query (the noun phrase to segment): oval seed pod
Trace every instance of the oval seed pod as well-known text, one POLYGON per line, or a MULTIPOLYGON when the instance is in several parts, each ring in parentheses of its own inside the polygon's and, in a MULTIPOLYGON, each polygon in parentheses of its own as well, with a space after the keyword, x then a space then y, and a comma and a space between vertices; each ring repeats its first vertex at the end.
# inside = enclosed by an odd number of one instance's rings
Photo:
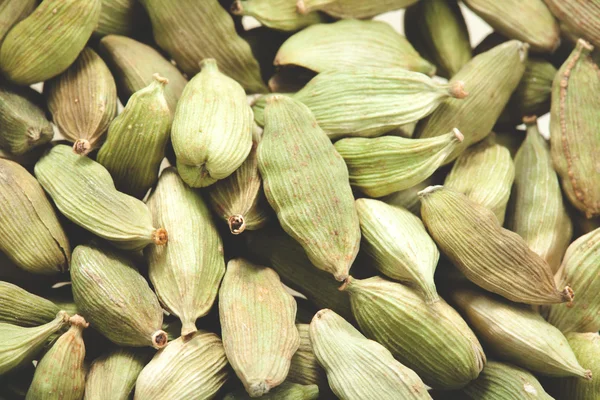
POLYGON ((350 279, 345 289, 349 292, 353 313, 366 336, 380 343, 390 351, 396 359, 416 372, 428 386, 443 389, 452 389, 461 387, 478 376, 486 361, 486 357, 477 339, 469 327, 459 314, 442 299, 433 304, 427 304, 420 293, 404 285, 387 281, 378 276, 364 280, 350 279))
POLYGON ((207 314, 214 303, 222 277, 225 273, 225 264, 222 242, 211 215, 200 194, 185 184, 172 167, 163 171, 156 188, 147 201, 155 223, 165 227, 169 231, 170 241, 166 246, 150 246, 145 253, 148 264, 149 277, 160 301, 170 312, 180 318, 182 322, 181 335, 186 336, 197 330, 195 323, 197 319, 207 314))
POLYGON ((168 399, 172 400, 201 399, 211 399, 227 381, 229 372, 227 366, 227 360, 222 343, 218 336, 213 333, 198 331, 187 338, 181 337, 173 341, 165 348, 159 351, 140 373, 136 382, 134 400, 159 400, 168 399))
POLYGON ((0 281, 0 304, 3 304, 0 308, 0 322, 17 325, 25 327, 32 327, 42 325, 52 321, 60 310, 59 307, 52 302, 44 298, 31 293, 11 283, 0 281))
POLYGON ((439 252, 435 244, 427 232, 421 220, 405 209, 391 206, 377 200, 363 198, 356 200, 356 207, 358 212, 363 240, 361 247, 370 257, 373 261, 372 265, 383 274, 395 280, 401 281, 417 287, 427 301, 431 303, 439 300, 437 292, 433 278, 439 257, 439 252))
POLYGON ((82 316, 76 315, 68 320, 71 325, 68 331, 60 336, 50 349, 37 364, 33 380, 24 400, 33 400, 58 398, 62 400, 82 400, 84 394, 87 369, 84 363, 86 351, 82 333, 89 325, 82 316))
POLYGON ((504 222, 505 214, 515 176, 515 167, 509 150, 505 147, 495 143, 494 135, 489 135, 486 139, 466 149, 457 159, 445 180, 444 186, 457 192, 463 193, 469 199, 491 210, 496 216, 501 226, 504 222))
MULTIPOLYGON (((268 393, 259 397, 264 400, 316 400, 319 396, 319 388, 315 385, 303 385, 286 381, 281 384, 268 393)), ((223 400, 249 400, 253 398, 242 388, 229 393, 223 397, 223 400)))
POLYGON ((551 325, 537 312, 527 305, 511 303, 497 296, 472 288, 455 288, 448 294, 487 348, 493 352, 498 359, 513 363, 541 375, 562 377, 569 376, 575 376, 591 379, 591 373, 579 364, 562 333, 556 328, 551 325))
POLYGON ((320 128, 310 110, 300 102, 281 95, 271 96, 265 112, 265 128, 263 137, 258 147, 258 164, 263 181, 265 194, 271 206, 275 211, 281 225, 286 232, 302 245, 308 257, 316 267, 333 274, 338 281, 343 281, 348 276, 348 272, 358 252, 360 237, 360 227, 352 193, 348 180, 348 170, 342 159, 325 134, 320 128))
POLYGON ((382 0, 375 2, 365 2, 361 0, 297 0, 297 6, 298 12, 305 14, 314 11, 322 11, 336 18, 347 18, 364 19, 373 17, 377 15, 409 6, 419 0, 382 0))
POLYGON ((76 59, 90 37, 98 22, 102 0, 43 0, 33 13, 15 26, 6 36, 0 48, 0 68, 4 76, 14 83, 21 85, 30 85, 37 82, 45 81, 65 71, 76 59))
POLYGON ((313 24, 326 22, 326 18, 321 14, 317 12, 309 12, 301 15, 297 10, 294 0, 236 0, 231 7, 231 11, 234 15, 243 16, 250 16, 255 18, 263 25, 270 28, 286 31, 297 31, 313 24))
POLYGON ((291 65, 300 66, 318 72, 330 70, 345 70, 349 68, 377 68, 381 69, 395 67, 402 68, 431 75, 435 74, 435 67, 419 55, 405 38, 399 34, 389 25, 380 21, 343 20, 334 23, 313 25, 295 34, 284 43, 279 50, 274 61, 275 66, 286 66, 291 65))
POLYGON ((256 265, 242 259, 232 259, 228 264, 219 293, 219 312, 222 331, 223 343, 229 362, 251 397, 262 396, 284 381, 288 373, 292 356, 299 347, 299 334, 294 322, 297 308, 295 300, 283 287, 276 272, 269 268, 256 265))
POLYGON ((386 399, 431 399, 422 381, 415 372, 395 360, 391 353, 380 344, 365 337, 349 323, 329 309, 323 309, 316 314, 310 325, 310 336, 314 351, 317 358, 326 371, 329 384, 335 395, 344 400, 356 400, 369 398, 386 399))
POLYGON ((157 73, 169 80, 169 84, 164 87, 164 94, 172 113, 175 111, 177 102, 183 91, 187 81, 178 69, 153 48, 128 37, 115 35, 107 35, 99 42, 99 51, 113 74, 117 85, 118 94, 122 104, 127 104, 131 95, 151 84, 154 80, 153 75, 157 73))
POLYGON ((552 159, 556 170, 562 181, 562 186, 567 197, 574 206, 586 214, 589 219, 594 215, 600 215, 600 181, 596 172, 600 160, 600 115, 597 111, 600 107, 600 99, 597 95, 600 90, 600 70, 590 55, 594 47, 580 39, 574 50, 558 72, 553 84, 551 119, 550 127, 552 159))
POLYGON ((94 36, 103 36, 111 34, 130 36, 134 35, 140 26, 149 24, 148 18, 140 3, 135 0, 102 0, 102 6, 98 24, 94 31, 94 36))
POLYGON ((563 256, 571 240, 573 231, 572 224, 565 207, 557 175, 553 168, 549 147, 537 128, 536 117, 523 119, 527 126, 527 136, 519 149, 515 158, 515 179, 511 196, 511 211, 507 220, 507 227, 521 236, 526 241, 530 248, 544 259, 550 266, 554 274, 558 270, 563 256))
POLYGON ((407 189, 421 182, 431 176, 444 162, 451 153, 460 146, 464 138, 461 132, 457 128, 444 135, 423 139, 410 139, 393 136, 386 136, 378 138, 345 138, 335 143, 335 148, 345 161, 349 171, 350 184, 357 188, 370 197, 382 197, 397 191, 407 189))
POLYGON ((478 142, 488 135, 509 100, 511 95, 520 81, 525 70, 528 51, 528 45, 518 41, 514 40, 499 45, 488 51, 476 56, 470 61, 454 76, 450 82, 463 81, 469 94, 465 100, 451 99, 446 99, 432 114, 417 125, 415 137, 426 138, 437 136, 442 132, 447 132, 453 128, 458 128, 464 135, 465 139, 462 143, 446 160, 446 164, 454 160, 463 151, 472 144, 478 142))
POLYGON ((588 1, 582 2, 578 0, 544 0, 544 2, 557 19, 564 25, 563 29, 574 33, 576 37, 582 37, 591 42, 596 46, 600 46, 600 8, 597 0, 588 1))
POLYGON ((327 378, 325 372, 319 363, 314 353, 310 338, 309 324, 296 324, 299 334, 300 340, 300 344, 298 349, 292 358, 289 372, 285 381, 293 382, 302 385, 316 385, 321 388, 325 389, 328 387, 327 378))
POLYGON ((100 164, 86 157, 81 157, 74 153, 67 145, 57 145, 37 162, 34 170, 37 179, 51 197, 61 213, 76 224, 101 237, 112 242, 117 247, 129 250, 140 250, 149 244, 164 245, 168 239, 165 229, 155 229, 152 225, 152 216, 146 205, 139 200, 117 191, 109 172, 100 164))
POLYGON ((512 301, 530 304, 550 304, 571 301, 574 293, 568 285, 562 292, 558 290, 553 278, 551 268, 541 257, 531 250, 526 242, 517 234, 502 228, 493 212, 469 199, 464 195, 442 186, 433 186, 421 191, 421 214, 426 227, 440 249, 467 278, 484 289, 501 295, 512 301))
POLYGON ((193 78, 186 87, 176 109, 172 129, 172 141, 177 160, 177 168, 184 181, 192 187, 205 187, 232 174, 246 159, 252 147, 252 136, 253 120, 252 111, 247 102, 244 90, 237 82, 220 72, 215 59, 206 59, 201 63, 202 71, 193 78))
POLYGON ((404 15, 404 21, 405 33, 408 40, 421 55, 437 67, 437 74, 446 78, 452 78, 472 57, 469 33, 463 16, 458 3, 454 0, 420 0, 414 5, 408 8, 404 15))
POLYGON ((38 4, 37 0, 5 0, 0 5, 0 43, 8 32, 13 26, 27 17, 32 13, 38 4))
POLYGON ((97 156, 97 161, 109 171, 114 180, 116 189, 138 198, 143 198, 151 187, 158 181, 159 167, 165 155, 165 150, 169 137, 172 119, 172 115, 165 97, 163 87, 169 83, 167 79, 155 74, 155 80, 147 87, 133 94, 123 111, 110 125, 106 141, 100 149, 97 156))
POLYGON ((118 345, 140 347, 149 345, 158 349, 167 345, 167 334, 162 330, 163 312, 156 297, 145 280, 129 260, 114 251, 96 246, 86 246, 80 245, 75 248, 71 265, 72 290, 78 308, 96 330, 118 345))
POLYGON ((549 391, 558 399, 581 400, 594 400, 600 398, 600 382, 597 378, 600 374, 600 337, 596 331, 592 333, 570 333, 566 335, 569 344, 580 363, 590 369, 594 379, 588 380, 575 377, 556 379, 549 383, 551 387, 549 391))

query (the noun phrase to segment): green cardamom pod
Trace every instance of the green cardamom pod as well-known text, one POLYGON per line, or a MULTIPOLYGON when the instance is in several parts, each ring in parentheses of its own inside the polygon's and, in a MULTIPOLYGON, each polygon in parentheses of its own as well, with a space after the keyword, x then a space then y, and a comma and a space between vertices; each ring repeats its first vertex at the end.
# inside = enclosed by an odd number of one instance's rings
POLYGON ((452 78, 472 57, 472 52, 469 34, 464 17, 456 0, 421 0, 405 10, 404 19, 405 34, 408 40, 421 55, 437 67, 437 74, 446 78, 452 78))
POLYGON ((131 36, 135 34, 142 28, 149 24, 148 18, 144 10, 139 2, 135 0, 102 0, 102 6, 98 24, 94 31, 94 35, 100 37, 111 34, 120 35, 131 36))
POLYGON ((148 206, 152 213, 154 222, 163 226, 169 231, 170 241, 166 246, 150 246, 145 250, 149 276, 159 299, 169 312, 180 318, 182 322, 181 335, 186 336, 197 330, 195 323, 197 319, 207 314, 214 303, 222 277, 225 273, 225 264, 222 242, 209 210, 203 201, 202 196, 184 183, 173 167, 163 170, 156 189, 152 193, 148 201, 148 206))
POLYGON ((426 227, 440 249, 467 278, 484 289, 503 296, 512 301, 530 304, 550 304, 572 301, 574 291, 567 285, 561 293, 555 284, 550 266, 538 255, 529 248, 527 242, 517 234, 501 227, 495 214, 487 208, 474 202, 463 194, 441 186, 433 186, 421 191, 421 214, 426 227))
POLYGON ((167 79, 155 73, 154 80, 149 86, 134 93, 121 114, 110 124, 106 141, 100 149, 97 156, 97 161, 109 171, 114 180, 116 189, 122 192, 141 199, 145 196, 150 188, 157 182, 160 165, 165 156, 165 149, 169 138, 172 119, 172 115, 164 94, 164 86, 168 84, 167 79))
POLYGON ((308 12, 304 14, 297 12, 296 4, 294 0, 236 0, 231 7, 231 11, 234 15, 243 16, 250 16, 255 18, 263 25, 269 28, 287 31, 297 31, 313 24, 326 22, 325 16, 317 12, 308 12))
POLYGON ((592 333, 570 333, 566 335, 569 344, 580 363, 589 368, 594 377, 591 381, 577 377, 573 377, 556 379, 548 383, 551 387, 549 391, 558 399, 581 400, 595 400, 600 398, 600 380, 596 377, 600 376, 600 337, 596 331, 592 333))
POLYGON ((0 304, 3 304, 0 308, 0 322, 26 327, 33 327, 45 324, 53 320, 57 314, 61 309, 51 301, 31 293, 11 283, 0 281, 0 304))
POLYGON ((504 222, 506 210, 515 176, 515 166, 509 150, 505 147, 495 143, 495 135, 491 134, 480 142, 468 148, 458 157, 444 183, 445 187, 464 194, 469 199, 491 210, 496 216, 501 226, 504 222))
POLYGON ((43 0, 34 12, 11 29, 6 36, 0 48, 0 69, 5 77, 9 80, 20 85, 28 85, 47 80, 63 72, 73 63, 85 46, 97 24, 99 19, 102 0, 43 0))
POLYGON ((477 338, 459 314, 442 299, 432 304, 428 304, 421 294, 415 290, 401 284, 387 281, 379 277, 374 277, 365 280, 349 279, 345 288, 349 292, 353 313, 366 336, 380 343, 389 350, 396 359, 416 372, 426 384, 435 388, 446 389, 460 388, 478 376, 486 361, 486 357, 477 338))
POLYGON ((33 12, 38 4, 37 0, 4 0, 0 5, 0 43, 4 38, 5 36, 13 26, 27 17, 33 12))
POLYGON ((287 381, 302 385, 316 385, 320 388, 326 389, 328 387, 327 378, 325 372, 319 363, 314 353, 310 339, 309 324, 296 324, 299 334, 300 340, 300 344, 298 349, 292 358, 290 368, 287 377, 287 381))
POLYGON ((353 195, 348 180, 348 170, 342 159, 307 107, 301 103, 286 96, 274 95, 269 98, 265 113, 265 128, 262 139, 258 147, 258 164, 263 181, 265 194, 271 206, 275 211, 281 225, 286 232, 302 245, 308 257, 316 267, 333 274, 339 282, 347 278, 349 270, 358 252, 360 240, 360 228, 353 195))
POLYGON ((0 251, 4 252, 16 265, 25 270, 32 273, 48 275, 61 273, 68 269, 71 253, 69 242, 58 220, 57 215, 39 183, 27 170, 18 164, 8 160, 0 159, 0 198, 3 205, 0 209, 0 251))
POLYGON ((600 70, 590 54, 594 48, 588 43, 579 39, 575 48, 558 72, 554 81, 552 91, 552 103, 550 129, 552 158, 556 170, 562 181, 562 187, 567 197, 575 207, 585 213, 588 218, 600 214, 600 181, 597 173, 600 156, 600 116, 597 112, 600 106, 600 99, 597 95, 600 90, 600 70))
POLYGON ((420 218, 420 210, 421 206, 419 192, 430 186, 434 185, 436 181, 432 176, 419 183, 416 185, 400 191, 392 193, 379 199, 385 203, 395 207, 404 208, 420 218))
POLYGON ((279 50, 274 61, 275 66, 286 66, 291 65, 300 66, 318 72, 330 70, 345 70, 351 68, 376 68, 380 69, 397 67, 424 73, 431 76, 435 74, 435 67, 419 55, 405 38, 394 30, 389 24, 379 21, 342 20, 334 23, 313 25, 295 34, 286 41, 279 50))
MULTIPOLYGON (((259 397, 264 400, 315 400, 319 398, 319 388, 315 385, 303 385, 286 381, 266 394, 259 397)), ((222 400, 249 400, 253 398, 242 388, 229 393, 222 400)))
POLYGON ((586 1, 574 0, 544 0, 545 4, 561 23, 567 30, 575 34, 576 37, 582 37, 592 43, 596 46, 600 46, 600 5, 598 0, 590 0, 586 1))
POLYGON ((449 295, 452 300, 485 346, 492 353, 500 360, 509 362, 541 375, 561 377, 574 376, 591 379, 591 372, 583 368, 578 362, 566 339, 560 331, 544 320, 540 314, 529 306, 509 302, 502 298, 473 288, 454 288, 449 295))
POLYGON ((336 18, 347 18, 364 19, 373 17, 377 15, 407 7, 419 0, 381 0, 374 2, 366 2, 362 0, 297 0, 297 6, 298 12, 305 14, 314 11, 322 11, 336 18))
POLYGON ((107 248, 80 245, 75 248, 71 265, 72 290, 78 308, 96 330, 118 345, 139 347, 150 346, 159 349, 167 345, 167 334, 161 330, 163 313, 156 296, 131 262, 123 256, 107 248))
POLYGON ((370 197, 382 197, 414 186, 431 176, 463 142, 464 137, 457 128, 446 134, 423 139, 410 139, 394 136, 387 136, 376 138, 345 138, 335 143, 335 148, 345 161, 349 171, 350 184, 357 188, 370 197))
POLYGON ((221 72, 214 59, 206 59, 201 62, 202 71, 195 76, 185 88, 177 107, 172 125, 172 141, 177 160, 177 168, 184 181, 192 187, 205 187, 229 176, 245 161, 252 147, 253 118, 251 109, 247 102, 244 90, 238 83, 221 72))
POLYGON ((327 372, 327 377, 330 386, 335 395, 344 400, 360 400, 369 398, 386 399, 431 399, 422 381, 415 372, 398 362, 386 348, 380 344, 363 336, 360 332, 336 313, 328 309, 323 309, 316 314, 310 325, 310 337, 316 357, 327 372))
POLYGON ((137 199, 117 191, 109 172, 100 164, 87 157, 81 157, 73 152, 67 145, 57 145, 38 161, 34 171, 37 179, 53 200, 61 213, 76 224, 126 250, 140 250, 149 244, 163 245, 168 241, 167 231, 161 228, 157 229, 152 226, 152 216, 146 205, 137 199))
POLYGON ((488 51, 476 56, 470 61, 454 76, 450 82, 463 81, 470 95, 463 100, 448 98, 429 116, 418 124, 414 137, 427 138, 437 136, 456 127, 464 134, 465 139, 462 143, 446 160, 446 164, 451 162, 463 151, 472 144, 480 141, 488 135, 505 107, 521 79, 525 69, 528 51, 528 44, 513 40, 497 46, 488 51))

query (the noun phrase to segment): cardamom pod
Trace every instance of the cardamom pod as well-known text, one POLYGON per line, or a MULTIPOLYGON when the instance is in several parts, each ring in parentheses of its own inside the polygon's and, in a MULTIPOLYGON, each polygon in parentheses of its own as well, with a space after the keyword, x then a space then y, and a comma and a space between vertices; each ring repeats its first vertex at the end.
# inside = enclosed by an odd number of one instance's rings
POLYGON ((35 327, 52 321, 60 310, 59 307, 52 302, 44 298, 31 293, 11 283, 0 281, 0 304, 3 304, 0 308, 0 322, 26 327, 35 327))
POLYGON ((357 188, 370 197, 381 197, 416 185, 431 176, 463 142, 464 137, 457 128, 446 134, 423 139, 410 139, 394 136, 387 136, 376 138, 345 138, 335 143, 335 148, 345 161, 349 171, 350 184, 357 188))
POLYGON ((84 395, 87 369, 84 363, 86 351, 82 334, 84 329, 89 326, 85 319, 77 314, 68 320, 71 325, 68 331, 61 335, 51 348, 37 364, 33 379, 25 400, 51 399, 72 400, 82 400, 84 395))
POLYGON ((110 125, 106 141, 100 149, 97 156, 97 161, 109 171, 114 180, 116 189, 122 192, 141 199, 145 196, 150 188, 157 182, 160 165, 165 156, 165 150, 169 137, 172 119, 172 115, 164 94, 164 86, 168 84, 167 79, 155 73, 154 80, 149 86, 134 93, 127 104, 123 111, 110 125))
POLYGON ((558 399, 581 400, 594 400, 600 398, 600 382, 597 378, 600 374, 600 337, 596 331, 592 333, 570 333, 566 335, 569 344, 580 363, 587 366, 595 378, 591 380, 592 381, 575 377, 555 379, 550 384, 551 388, 549 391, 558 399))
POLYGON ((419 0, 380 0, 376 2, 365 2, 361 0, 297 0, 297 6, 298 12, 305 14, 314 11, 322 11, 336 18, 347 18, 364 19, 373 17, 377 15, 407 7, 419 0))
POLYGON ((495 135, 491 134, 480 142, 468 148, 458 157, 444 183, 445 187, 464 194, 469 199, 491 210, 496 216, 501 226, 504 222, 506 210, 515 176, 515 167, 509 150, 505 147, 495 143, 495 135))
MULTIPOLYGON (((264 111, 266 107, 267 103, 267 99, 272 95, 270 94, 266 95, 262 95, 252 100, 251 103, 255 123, 260 127, 264 127, 265 123, 264 116, 264 111)), ((273 94, 279 94, 278 92, 273 94)), ((286 95, 281 93, 280 95, 286 95)))
POLYGON ((597 95, 600 90, 600 70, 590 55, 594 48, 588 43, 579 39, 574 50, 558 72, 553 84, 550 128, 552 157, 555 168, 562 181, 562 187, 567 197, 576 208, 582 211, 590 218, 594 215, 600 215, 600 182, 598 178, 598 165, 600 161, 600 116, 597 112, 600 106, 600 100, 597 95))
POLYGON ((177 107, 172 125, 172 141, 177 160, 177 168, 183 180, 192 187, 205 187, 229 176, 245 161, 252 147, 253 118, 251 109, 247 102, 244 90, 238 83, 220 71, 214 59, 206 59, 201 62, 202 71, 193 78, 185 88, 177 107))
POLYGON ((562 292, 558 290, 553 278, 550 266, 538 255, 529 248, 527 242, 517 234, 502 227, 494 213, 485 207, 474 202, 464 195, 442 186, 433 186, 421 191, 421 214, 426 227, 441 250, 467 278, 484 289, 503 296, 512 301, 530 304, 550 304, 571 301, 573 297, 573 290, 567 285, 562 292))
POLYGON ((149 24, 148 17, 141 5, 135 0, 102 0, 102 6, 98 24, 94 31, 94 35, 100 37, 111 34, 120 35, 131 36, 135 34, 142 28, 149 24))
POLYGON ((469 34, 464 17, 456 0, 422 0, 406 9, 404 16, 404 24, 406 37, 416 50, 426 59, 437 67, 437 74, 446 78, 452 78, 472 57, 472 52, 469 34))
POLYGON ((45 294, 45 299, 53 303, 57 310, 62 310, 66 312, 70 315, 80 314, 78 310, 72 295, 70 289, 67 296, 55 293, 45 294))
POLYGON ((435 388, 446 389, 460 388, 478 376, 486 361, 486 357, 477 338, 459 314, 442 299, 432 304, 428 304, 419 292, 401 284, 387 281, 379 277, 374 277, 363 280, 349 279, 344 289, 349 292, 353 313, 366 336, 380 343, 391 352, 396 359, 416 372, 426 384, 435 388))
POLYGON ((387 349, 380 344, 363 336, 359 331, 332 310, 324 309, 316 314, 310 325, 310 337, 316 357, 327 372, 329 384, 335 395, 344 400, 356 400, 369 398, 386 399, 431 399, 422 381, 415 372, 398 362, 387 349))
POLYGON ((250 16, 255 18, 263 25, 270 28, 286 31, 297 31, 313 24, 326 22, 326 18, 321 14, 317 12, 308 12, 303 14, 297 13, 296 5, 294 0, 236 0, 231 7, 231 11, 234 15, 243 16, 250 16))
MULTIPOLYGON (((286 381, 281 384, 268 393, 259 397, 264 400, 316 400, 319 396, 319 388, 315 385, 303 385, 286 381)), ((252 399, 243 388, 229 393, 222 400, 247 400, 252 399)))
POLYGON ((47 80, 63 72, 73 63, 85 46, 97 24, 99 19, 102 0, 43 0, 34 12, 11 29, 5 37, 0 49, 0 69, 5 77, 12 82, 21 85, 28 85, 47 80))
POLYGON ((38 4, 37 0, 9 0, 1 2, 0 6, 0 43, 8 32, 13 26, 27 17, 33 12, 38 4))
MULTIPOLYGON (((300 340, 300 344, 298 349, 292 358, 290 368, 286 380, 301 385, 316 385, 320 388, 326 389, 328 387, 327 378, 325 372, 319 363, 314 353, 310 339, 309 324, 296 324, 299 334, 300 340)), ((285 381, 282 385, 286 385, 285 381)))
POLYGON ((57 215, 39 183, 26 169, 14 162, 0 158, 0 198, 3 205, 0 209, 0 251, 4 252, 16 265, 25 270, 32 273, 48 275, 61 273, 68 269, 71 251, 67 237, 60 224, 57 215))
POLYGON ((167 233, 163 228, 157 229, 152 226, 152 216, 146 205, 139 200, 117 191, 109 172, 100 164, 87 157, 81 157, 74 153, 67 145, 57 145, 38 161, 34 170, 37 179, 53 200, 61 213, 76 224, 109 241, 117 247, 129 250, 140 250, 149 244, 164 245, 168 239, 167 233))
POLYGON ((251 397, 260 397, 284 381, 289 371, 291 358, 299 346, 299 334, 294 322, 297 308, 295 300, 284 288, 276 272, 269 268, 256 265, 242 259, 234 259, 229 262, 219 293, 219 311, 224 348, 233 369, 251 397))
POLYGON ((253 56, 249 44, 236 34, 232 18, 216 1, 181 0, 174 2, 165 2, 161 0, 141 0, 142 5, 146 8, 151 20, 154 37, 158 45, 175 60, 178 66, 190 77, 195 75, 200 69, 199 62, 204 59, 215 58, 224 74, 239 82, 248 92, 266 92, 267 89, 261 78, 259 64, 253 56))
POLYGON ((283 66, 292 65, 304 67, 317 72, 321 72, 329 70, 345 70, 351 68, 376 68, 380 69, 396 67, 424 73, 431 76, 435 74, 435 67, 419 55, 405 38, 384 22, 377 21, 343 20, 333 23, 312 25, 289 38, 280 48, 274 61, 275 66, 283 66))
POLYGON ((145 252, 149 276, 159 299, 169 312, 180 318, 182 322, 181 335, 186 336, 197 330, 195 323, 197 319, 207 314, 214 303, 222 277, 225 273, 225 262, 223 252, 223 245, 209 209, 205 204, 200 194, 185 184, 174 169, 170 167, 162 172, 157 186, 148 200, 148 206, 152 213, 154 222, 168 229, 170 237, 169 245, 148 247, 145 252))
POLYGON ((167 345, 167 334, 161 330, 163 314, 157 298, 133 264, 122 255, 107 248, 80 245, 75 248, 71 265, 72 290, 78 308, 96 330, 118 345, 139 347, 150 346, 159 349, 167 345))
POLYGON ((281 225, 286 232, 301 244, 311 262, 318 268, 333 274, 336 280, 341 281, 347 278, 349 270, 358 252, 360 240, 360 228, 353 195, 348 180, 348 170, 342 159, 307 107, 298 101, 285 96, 274 95, 269 98, 265 113, 265 128, 263 137, 258 147, 258 164, 263 181, 265 194, 271 206, 275 211, 281 225))
POLYGON ((63 73, 48 82, 45 89, 48 99, 48 108, 52 114, 53 120, 63 135, 70 141, 74 142, 73 149, 77 154, 85 155, 94 149, 103 138, 111 122, 117 114, 117 95, 115 82, 110 71, 102 59, 91 48, 85 48, 74 63, 63 73))
POLYGON ((576 37, 582 37, 592 43, 596 46, 600 46, 600 6, 597 0, 582 1, 576 0, 544 0, 545 4, 561 23, 565 25, 566 30, 573 32, 576 37))
POLYGON ((591 379, 591 372, 583 368, 578 362, 566 339, 560 331, 551 325, 536 311, 526 305, 511 303, 500 297, 472 288, 454 288, 449 295, 452 300, 488 350, 492 352, 499 360, 509 362, 541 375, 561 377, 574 376, 591 379))
POLYGON ((419 192, 430 186, 434 185, 437 180, 432 176, 417 184, 407 189, 392 193, 379 199, 385 203, 395 207, 404 208, 420 218, 420 210, 421 206, 419 192))

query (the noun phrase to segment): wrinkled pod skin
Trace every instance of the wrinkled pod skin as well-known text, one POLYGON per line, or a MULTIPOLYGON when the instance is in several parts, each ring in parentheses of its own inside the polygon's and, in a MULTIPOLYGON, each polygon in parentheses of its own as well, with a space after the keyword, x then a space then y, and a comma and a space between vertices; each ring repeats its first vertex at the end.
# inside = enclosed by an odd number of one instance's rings
POLYGON ((8 282, 0 281, 0 304, 3 304, 0 308, 0 322, 12 324, 27 327, 33 327, 45 324, 53 320, 60 310, 58 306, 51 301, 27 291, 14 284, 8 282))

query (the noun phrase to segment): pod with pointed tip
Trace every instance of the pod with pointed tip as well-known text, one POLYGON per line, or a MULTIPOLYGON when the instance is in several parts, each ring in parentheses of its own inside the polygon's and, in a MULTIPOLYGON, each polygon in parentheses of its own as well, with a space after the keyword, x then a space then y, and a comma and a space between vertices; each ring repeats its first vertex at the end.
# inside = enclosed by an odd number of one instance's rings
POLYGON ((25 327, 32 327, 42 325, 52 321, 60 310, 58 306, 51 301, 31 293, 11 283, 0 281, 0 304, 3 304, 0 308, 0 322, 12 324, 25 327))
POLYGON ((271 28, 286 31, 297 31, 313 24, 326 22, 326 18, 321 14, 317 12, 310 12, 303 14, 298 13, 294 0, 236 0, 231 7, 231 12, 235 15, 255 17, 262 25, 271 28))
POLYGON ((285 381, 293 382, 302 385, 316 385, 320 388, 326 389, 328 387, 327 378, 325 372, 319 363, 314 353, 310 339, 309 324, 295 324, 298 330, 300 339, 300 344, 298 349, 292 358, 289 372, 285 381))
POLYGON ((0 42, 1 42, 10 29, 16 24, 30 15, 35 9, 38 4, 38 0, 5 0, 0 5, 0 42))
POLYGON ((419 0, 381 0, 374 2, 366 2, 363 0, 297 0, 296 6, 299 13, 304 14, 315 11, 322 11, 334 17, 339 18, 367 19, 387 12, 407 7, 419 0))
POLYGON ((577 0, 544 0, 545 4, 561 23, 562 29, 573 33, 577 37, 582 37, 591 42, 596 46, 600 46, 600 3, 596 0, 583 1, 577 0))
POLYGON ((592 333, 570 333, 566 335, 567 340, 579 362, 591 371, 593 378, 591 381, 577 377, 555 379, 549 384, 550 388, 550 393, 556 396, 556 399, 583 400, 595 400, 600 398, 600 367, 600 337, 596 331, 592 333))
MULTIPOLYGON (((315 385, 303 385, 286 381, 281 384, 268 393, 259 397, 264 400, 316 400, 319 396, 319 388, 315 385)), ((242 388, 229 393, 222 400, 249 400, 253 398, 242 388)))

